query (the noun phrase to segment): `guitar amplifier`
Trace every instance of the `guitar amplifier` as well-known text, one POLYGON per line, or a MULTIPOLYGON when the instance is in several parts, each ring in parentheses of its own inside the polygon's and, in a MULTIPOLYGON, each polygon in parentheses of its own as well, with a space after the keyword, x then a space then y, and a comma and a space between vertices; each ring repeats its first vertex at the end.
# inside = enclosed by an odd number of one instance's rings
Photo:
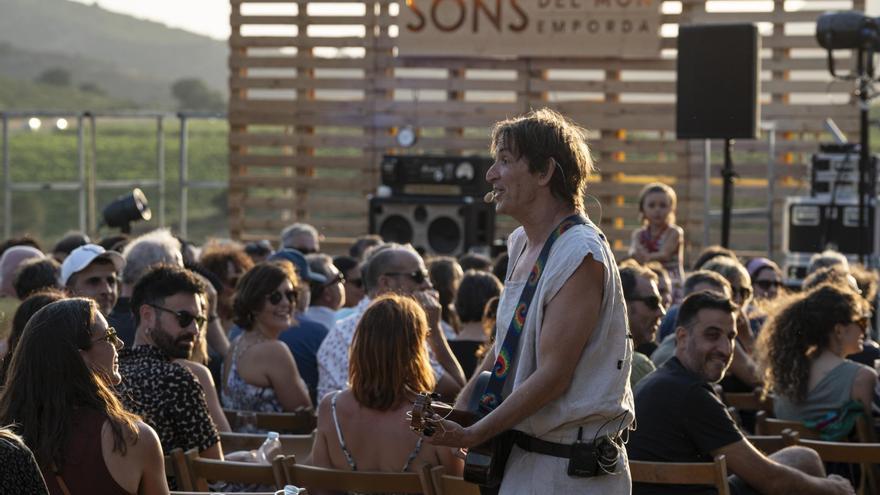
POLYGON ((485 180, 486 173, 494 161, 491 157, 476 156, 397 155, 384 155, 380 168, 382 184, 389 187, 393 196, 438 196, 465 196, 482 198, 492 187, 485 180))
MULTIPOLYGON (((845 254, 856 254, 860 252, 859 243, 862 238, 859 226, 858 198, 839 198, 833 202, 831 198, 817 197, 788 197, 785 202, 783 247, 786 253, 811 253, 820 252, 826 249, 833 249, 845 254)), ((876 199, 872 199, 867 206, 867 232, 866 241, 869 245, 868 254, 880 252, 878 241, 878 215, 876 215, 876 199)))
MULTIPOLYGON (((860 147, 858 144, 825 144, 820 146, 820 152, 812 156, 810 172, 811 180, 811 196, 829 198, 833 192, 837 199, 858 198, 860 147)), ((871 160, 871 166, 876 171, 878 160, 877 155, 872 155, 871 160)), ((878 191, 875 183, 874 190, 870 193, 875 196, 878 191)))

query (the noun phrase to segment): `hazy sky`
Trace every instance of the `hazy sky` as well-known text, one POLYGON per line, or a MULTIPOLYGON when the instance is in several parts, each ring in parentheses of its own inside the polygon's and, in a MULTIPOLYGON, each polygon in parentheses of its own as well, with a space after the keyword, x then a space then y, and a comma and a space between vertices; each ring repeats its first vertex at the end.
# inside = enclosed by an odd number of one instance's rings
MULTIPOLYGON (((180 28, 219 39, 226 39, 229 34, 229 20, 230 6, 228 0, 70 0, 88 4, 98 3, 104 9, 163 23, 171 27, 180 28)), ((748 5, 760 11, 765 6, 772 9, 772 1, 712 2, 717 10, 725 10, 748 5)), ((839 8, 840 2, 819 1, 813 2, 817 8, 826 3, 829 8, 839 8)), ((872 13, 877 12, 877 7, 880 0, 867 0, 868 11, 872 13)), ((326 9, 345 8, 328 5, 314 5, 322 10, 326 9)), ((797 1, 790 1, 789 8, 796 7, 797 1)))

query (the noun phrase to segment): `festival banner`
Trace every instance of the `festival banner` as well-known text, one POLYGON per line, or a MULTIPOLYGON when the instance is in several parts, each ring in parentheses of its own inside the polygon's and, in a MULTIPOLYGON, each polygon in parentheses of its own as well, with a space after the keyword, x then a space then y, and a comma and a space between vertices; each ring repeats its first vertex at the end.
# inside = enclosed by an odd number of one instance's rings
POLYGON ((660 53, 661 0, 406 0, 400 3, 398 50, 399 56, 488 56, 511 57, 569 56, 635 58, 656 58, 660 53))

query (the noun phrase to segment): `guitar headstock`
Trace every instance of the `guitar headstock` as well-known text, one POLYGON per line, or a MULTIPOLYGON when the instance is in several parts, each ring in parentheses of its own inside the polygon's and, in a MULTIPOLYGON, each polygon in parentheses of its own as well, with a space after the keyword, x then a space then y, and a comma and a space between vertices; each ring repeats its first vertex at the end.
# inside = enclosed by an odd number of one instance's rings
POLYGON ((433 426, 429 424, 428 419, 432 417, 435 413, 433 406, 433 400, 439 397, 437 394, 424 392, 419 394, 414 401, 412 410, 410 414, 410 426, 413 431, 429 436, 433 435, 434 431, 433 426))

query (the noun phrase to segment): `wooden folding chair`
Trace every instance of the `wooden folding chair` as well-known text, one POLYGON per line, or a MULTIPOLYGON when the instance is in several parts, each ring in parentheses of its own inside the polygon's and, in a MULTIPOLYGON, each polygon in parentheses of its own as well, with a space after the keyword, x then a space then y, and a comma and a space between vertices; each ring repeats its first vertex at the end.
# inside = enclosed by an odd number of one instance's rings
POLYGON ((284 472, 281 464, 282 456, 277 456, 271 465, 264 464, 224 461, 199 457, 198 449, 192 449, 185 453, 180 449, 175 449, 170 453, 176 465, 189 474, 188 478, 181 477, 177 482, 180 488, 185 491, 209 491, 208 480, 219 481, 250 485, 264 485, 272 487, 277 490, 283 488, 285 484, 284 472))
POLYGON ((394 473, 355 471, 322 468, 297 464, 294 456, 285 456, 282 461, 282 466, 287 483, 310 490, 330 490, 346 492, 371 493, 401 493, 424 494, 421 478, 418 473, 394 473))
POLYGON ((424 492, 429 493, 428 488, 432 489, 434 495, 480 495, 480 490, 478 485, 465 481, 460 477, 453 476, 445 474, 445 468, 442 466, 425 466, 425 474, 423 478, 424 492))
MULTIPOLYGON (((250 433, 220 432, 220 438, 224 454, 237 451, 255 450, 259 448, 266 439, 266 434, 250 433)), ((305 459, 310 456, 311 451, 314 441, 314 433, 306 435, 280 435, 279 438, 281 442, 281 454, 286 455, 295 455, 299 459, 305 459)))
POLYGON ((764 411, 769 415, 773 415, 773 398, 770 394, 765 398, 761 399, 762 389, 757 389, 751 392, 740 393, 722 392, 721 397, 725 405, 734 408, 738 411, 764 411))
POLYGON ((798 421, 784 420, 769 417, 765 411, 758 411, 756 415, 755 434, 759 436, 770 435, 782 435, 785 430, 798 432, 802 438, 815 439, 819 439, 819 433, 808 428, 802 423, 798 421))
POLYGON ((231 410, 223 409, 227 419, 234 430, 239 428, 251 418, 255 423, 256 428, 267 431, 275 431, 285 434, 310 434, 316 429, 317 421, 314 410, 310 408, 302 408, 293 412, 277 413, 271 413, 231 410))
POLYGON ((877 467, 880 463, 880 443, 848 442, 833 442, 802 438, 798 432, 788 431, 784 436, 788 445, 796 445, 810 448, 817 452, 824 462, 831 462, 853 464, 859 464, 861 469, 858 494, 873 494, 879 491, 877 467))
POLYGON ((730 495, 726 465, 726 459, 724 455, 714 457, 714 462, 708 463, 673 463, 640 461, 630 460, 629 465, 633 482, 656 484, 701 485, 707 485, 714 486, 717 490, 719 495, 730 495))

